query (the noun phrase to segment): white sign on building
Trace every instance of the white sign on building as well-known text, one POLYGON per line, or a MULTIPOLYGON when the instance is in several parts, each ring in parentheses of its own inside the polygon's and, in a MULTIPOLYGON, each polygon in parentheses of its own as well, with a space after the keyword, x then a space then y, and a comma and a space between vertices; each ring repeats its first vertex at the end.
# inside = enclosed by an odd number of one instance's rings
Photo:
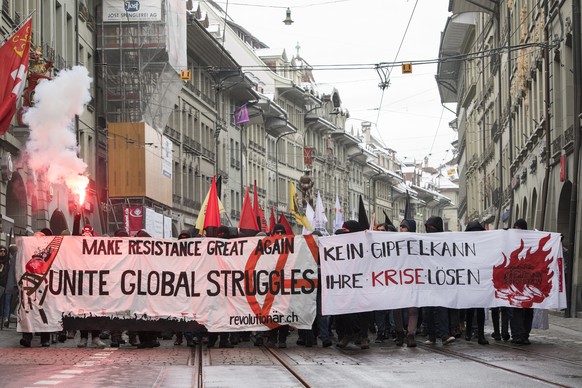
POLYGON ((103 21, 106 22, 153 21, 161 21, 162 11, 162 4, 161 0, 104 0, 103 9, 103 21))

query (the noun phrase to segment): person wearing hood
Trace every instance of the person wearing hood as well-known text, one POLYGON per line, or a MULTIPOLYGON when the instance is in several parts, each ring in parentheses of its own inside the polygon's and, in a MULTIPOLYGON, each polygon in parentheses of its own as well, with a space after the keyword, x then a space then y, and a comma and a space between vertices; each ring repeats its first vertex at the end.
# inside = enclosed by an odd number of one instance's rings
MULTIPOLYGON (((361 312, 359 313, 344 314, 336 316, 336 329, 338 333, 338 337, 341 336, 340 341, 335 345, 340 348, 345 348, 350 342, 354 341, 359 344, 361 349, 369 349, 368 329, 372 320, 372 312, 361 312)), ((352 220, 347 220, 342 226, 343 233, 355 233, 365 230, 358 221, 352 220)))
MULTIPOLYGON (((441 337, 443 345, 445 345, 455 341, 455 337, 449 334, 449 313, 447 308, 438 306, 423 307, 423 317, 425 318, 428 338, 425 344, 432 345, 436 343, 436 336, 439 335, 441 337)), ((444 231, 444 224, 442 218, 438 216, 431 216, 425 223, 425 229, 427 233, 438 233, 444 231)))
MULTIPOLYGON (((396 327, 396 346, 403 346, 404 342, 404 323, 403 318, 405 310, 408 312, 408 319, 406 337, 406 341, 407 347, 416 347, 417 345, 415 338, 418 320, 418 307, 411 307, 394 310, 394 319, 396 327)), ((416 233, 416 222, 412 219, 403 219, 400 225, 400 232, 407 232, 416 233)))
MULTIPOLYGON (((465 340, 470 341, 472 337, 473 331, 473 319, 476 314, 477 320, 477 333, 478 343, 481 345, 485 345, 489 344, 484 334, 485 314, 485 308, 467 308, 466 311, 466 325, 465 340)), ((469 222, 465 230, 467 232, 484 231, 485 229, 478 220, 473 221, 469 222)))

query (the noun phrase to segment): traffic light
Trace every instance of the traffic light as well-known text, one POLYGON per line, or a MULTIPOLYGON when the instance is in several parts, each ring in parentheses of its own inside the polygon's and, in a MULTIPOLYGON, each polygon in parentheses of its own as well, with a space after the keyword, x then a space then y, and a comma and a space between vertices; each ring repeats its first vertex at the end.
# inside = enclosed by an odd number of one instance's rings
POLYGON ((412 72, 412 63, 403 63, 402 66, 402 74, 411 74, 412 72))

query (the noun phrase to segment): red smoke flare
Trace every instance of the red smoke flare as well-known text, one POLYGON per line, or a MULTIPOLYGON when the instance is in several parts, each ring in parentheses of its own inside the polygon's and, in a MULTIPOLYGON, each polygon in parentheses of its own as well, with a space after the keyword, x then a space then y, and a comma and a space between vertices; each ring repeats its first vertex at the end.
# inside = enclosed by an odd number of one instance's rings
POLYGON ((549 241, 551 234, 539 241, 538 249, 534 252, 529 247, 524 258, 520 258, 519 255, 524 249, 524 241, 522 240, 519 248, 512 252, 509 258, 504 254, 504 262, 498 266, 494 266, 493 271, 493 283, 496 290, 496 298, 509 301, 510 305, 524 308, 528 308, 532 307, 533 303, 541 303, 550 293, 552 288, 552 284, 551 280, 554 273, 550 270, 550 266, 554 259, 553 258, 547 259, 551 250, 543 250, 544 245, 549 241))

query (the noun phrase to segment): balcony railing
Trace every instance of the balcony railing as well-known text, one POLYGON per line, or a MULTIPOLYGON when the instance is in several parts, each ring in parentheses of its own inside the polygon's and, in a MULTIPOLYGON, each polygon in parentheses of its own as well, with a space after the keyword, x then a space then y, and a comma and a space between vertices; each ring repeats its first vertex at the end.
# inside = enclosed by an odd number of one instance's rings
POLYGON ((562 135, 558 135, 551 144, 552 154, 554 156, 560 153, 562 148, 562 135))
POLYGON ((564 147, 566 147, 569 143, 573 143, 574 139, 574 131, 573 126, 570 126, 564 133, 564 147))

